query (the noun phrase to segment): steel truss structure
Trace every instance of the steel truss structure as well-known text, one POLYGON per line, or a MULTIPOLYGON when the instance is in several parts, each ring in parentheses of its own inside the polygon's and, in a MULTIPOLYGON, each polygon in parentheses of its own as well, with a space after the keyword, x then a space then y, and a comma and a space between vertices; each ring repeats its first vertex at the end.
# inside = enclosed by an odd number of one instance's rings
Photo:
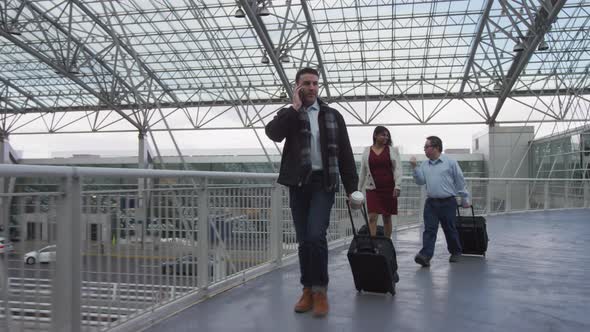
POLYGON ((451 1, 401 0, 127 0, 123 1, 91 0, 1 0, 0 5, 0 131, 1 135, 91 132, 139 132, 141 136, 151 132, 212 129, 261 128, 277 109, 289 103, 296 70, 308 66, 316 68, 321 72, 321 96, 345 112, 349 126, 360 126, 380 124, 413 125, 462 122, 452 118, 457 108, 468 109, 473 118, 463 122, 486 124, 534 122, 588 122, 590 111, 590 2, 585 0, 463 0, 451 1), (522 108, 528 116, 515 111, 522 108))

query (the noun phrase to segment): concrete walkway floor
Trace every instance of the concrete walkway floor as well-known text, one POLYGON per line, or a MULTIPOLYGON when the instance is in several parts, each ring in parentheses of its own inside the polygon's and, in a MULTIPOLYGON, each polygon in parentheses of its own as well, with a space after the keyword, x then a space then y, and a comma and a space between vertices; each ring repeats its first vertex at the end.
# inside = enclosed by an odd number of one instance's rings
POLYGON ((398 254, 400 280, 396 296, 359 293, 354 288, 352 276, 346 257, 346 247, 331 251, 329 267, 331 281, 329 290, 330 314, 324 319, 313 318, 310 313, 296 314, 291 310, 300 293, 298 264, 293 264, 272 272, 196 305, 150 328, 148 332, 165 331, 281 331, 434 331, 438 332, 485 331, 568 331, 590 331, 590 210, 575 210, 523 213, 488 217, 489 249, 486 257, 464 256, 459 263, 449 263, 443 233, 439 232, 435 255, 430 268, 422 268, 413 262, 413 257, 421 246, 421 230, 417 228, 399 232, 393 237, 398 254))

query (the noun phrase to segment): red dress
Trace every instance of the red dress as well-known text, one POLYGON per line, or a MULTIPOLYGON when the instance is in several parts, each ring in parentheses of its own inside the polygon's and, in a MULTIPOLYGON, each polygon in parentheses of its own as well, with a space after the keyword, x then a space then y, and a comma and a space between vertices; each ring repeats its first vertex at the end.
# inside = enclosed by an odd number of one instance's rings
POLYGON ((373 213, 385 215, 397 215, 398 211, 398 200, 393 195, 395 183, 390 156, 389 148, 387 145, 378 156, 370 147, 369 160, 369 169, 375 183, 376 189, 372 190, 366 190, 367 208, 369 213, 373 213))

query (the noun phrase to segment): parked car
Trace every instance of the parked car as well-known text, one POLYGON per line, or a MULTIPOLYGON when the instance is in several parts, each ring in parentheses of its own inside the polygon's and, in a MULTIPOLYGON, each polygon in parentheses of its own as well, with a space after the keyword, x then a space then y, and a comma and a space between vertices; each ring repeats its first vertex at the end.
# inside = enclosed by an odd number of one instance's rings
POLYGON ((196 243, 190 239, 173 237, 169 237, 171 238, 161 238, 160 241, 162 243, 166 243, 176 245, 192 246, 196 243))
POLYGON ((13 252, 14 250, 14 248, 11 242, 3 237, 0 237, 0 254, 13 252))
POLYGON ((162 271, 162 274, 174 274, 189 275, 193 275, 193 270, 196 275, 196 269, 197 269, 196 265, 197 259, 191 255, 187 255, 176 259, 175 260, 163 262, 161 267, 162 271))
MULTIPOLYGON (((192 275, 197 275, 197 258, 191 255, 187 255, 181 257, 174 260, 168 261, 162 263, 161 268, 162 274, 192 275)), ((209 269, 210 276, 214 275, 213 274, 213 268, 214 268, 212 259, 210 256, 209 269)))
POLYGON ((27 264, 34 264, 38 262, 41 263, 47 263, 52 262, 56 260, 56 245, 49 245, 38 250, 29 252, 24 255, 24 262, 27 264))

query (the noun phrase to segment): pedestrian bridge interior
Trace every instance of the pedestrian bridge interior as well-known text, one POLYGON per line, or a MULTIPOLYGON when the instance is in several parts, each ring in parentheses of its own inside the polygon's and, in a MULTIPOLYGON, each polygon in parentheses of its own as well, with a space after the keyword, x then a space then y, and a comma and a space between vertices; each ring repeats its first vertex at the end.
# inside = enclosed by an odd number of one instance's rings
MULTIPOLYGON (((12 221, 4 233, 11 244, 0 257, 2 316, 2 327, 9 331, 49 330, 58 331, 136 331, 144 329, 181 330, 195 325, 209 331, 236 330, 245 320, 244 328, 271 330, 281 321, 318 327, 339 331, 356 317, 351 312, 379 313, 386 309, 405 317, 409 307, 416 316, 422 307, 433 314, 419 324, 437 326, 451 314, 461 318, 444 323, 470 329, 482 319, 499 319, 489 329, 499 324, 533 330, 543 325, 569 332, 571 326, 587 327, 586 316, 575 313, 589 309, 584 299, 588 294, 581 281, 587 264, 582 252, 589 242, 586 238, 590 201, 590 182, 582 179, 529 179, 467 178, 476 215, 488 215, 490 246, 486 257, 466 257, 456 265, 450 266, 441 235, 430 269, 422 268, 411 261, 420 244, 420 221, 426 192, 409 177, 403 178, 394 242, 397 248, 401 279, 395 296, 357 295, 344 253, 353 233, 342 192, 337 195, 328 230, 331 281, 329 295, 332 308, 326 320, 312 319, 310 315, 295 315, 292 309, 299 287, 295 236, 286 189, 276 184, 276 174, 157 170, 21 165, 0 165, 0 174, 10 179, 14 190, 11 194, 11 209, 6 212, 12 221), (449 313, 438 303, 456 303, 462 306, 449 313), (113 178, 132 180, 147 187, 112 182, 113 178), (529 320, 507 309, 532 314, 529 320), (374 308, 363 312, 358 303, 374 308), (269 314, 282 320, 269 320, 269 314)), ((390 315, 386 324, 406 324, 416 330, 422 329, 414 319, 394 320, 390 315)), ((357 228, 363 223, 360 214, 355 211, 354 222, 357 228)), ((373 316, 364 323, 375 324, 373 316)))
POLYGON ((355 1, 351 0, 264 0, 104 1, 10 0, 0 3, 0 331, 244 331, 309 330, 346 331, 397 329, 404 331, 501 331, 590 331, 587 281, 590 193, 590 2, 586 0, 456 0, 355 1), (321 321, 292 311, 298 292, 296 244, 286 189, 276 184, 282 144, 272 144, 263 130, 279 109, 291 104, 297 70, 308 66, 320 71, 319 96, 342 113, 349 131, 382 125, 391 128, 462 128, 481 125, 485 131, 463 139, 466 148, 455 155, 466 172, 476 214, 487 216, 491 241, 487 257, 468 257, 450 266, 441 235, 431 267, 422 269, 411 260, 419 247, 425 190, 412 183, 405 154, 399 219, 393 240, 398 250, 401 279, 395 297, 356 293, 344 252, 352 234, 343 195, 338 194, 327 233, 330 246, 330 315, 321 321), (20 142, 26 138, 42 144, 47 137, 67 137, 68 143, 115 134, 122 149, 133 152, 126 157, 95 158, 88 154, 64 158, 30 158, 20 142), (190 153, 228 132, 253 140, 261 152, 253 156, 237 156, 233 146, 222 147, 230 153, 222 157, 190 153), (134 137, 128 147, 125 135, 134 137))
POLYGON ((300 294, 298 282, 299 272, 297 264, 290 264, 195 305, 145 330, 149 332, 178 331, 192 331, 196 328, 203 331, 437 331, 445 332, 491 331, 587 331, 590 327, 590 319, 586 313, 590 310, 587 298, 590 294, 586 279, 589 261, 585 252, 590 243, 589 210, 582 210, 518 213, 487 217, 490 246, 486 257, 465 255, 459 263, 449 263, 443 233, 439 233, 435 255, 429 268, 422 268, 413 261, 414 254, 421 248, 421 228, 415 227, 397 231, 393 237, 397 252, 400 280, 396 288, 396 295, 356 292, 346 256, 347 245, 331 249, 329 268, 331 313, 324 319, 314 318, 311 313, 297 314, 291 308, 300 294))

